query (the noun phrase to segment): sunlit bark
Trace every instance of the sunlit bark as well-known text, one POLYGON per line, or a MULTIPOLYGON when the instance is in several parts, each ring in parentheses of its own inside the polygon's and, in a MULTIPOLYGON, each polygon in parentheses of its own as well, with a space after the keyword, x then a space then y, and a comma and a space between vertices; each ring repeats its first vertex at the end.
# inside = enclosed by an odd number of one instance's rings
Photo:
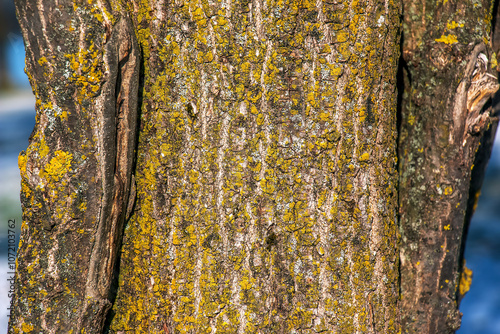
POLYGON ((463 260, 464 234, 478 195, 479 188, 476 180, 471 180, 472 168, 483 168, 474 176, 481 179, 485 164, 474 167, 476 154, 483 134, 494 121, 491 116, 493 109, 484 105, 498 88, 498 81, 491 67, 491 58, 496 61, 489 42, 492 1, 468 2, 409 1, 404 3, 403 58, 401 69, 405 87, 402 97, 402 112, 399 142, 400 179, 401 255, 401 310, 404 333, 452 333, 459 328, 461 315, 458 309, 458 303, 471 282, 459 274, 464 271, 463 260), (471 186, 474 191, 469 200, 469 190, 471 186))
MULTIPOLYGON (((459 34, 457 43, 445 35, 434 37, 417 18, 438 15, 418 5, 405 4, 405 11, 414 15, 404 21, 405 94, 402 98, 399 177, 397 165, 397 73, 400 54, 401 3, 390 1, 236 1, 116 2, 91 1, 80 3, 20 0, 16 1, 27 50, 27 71, 37 99, 37 123, 27 152, 20 155, 24 219, 19 254, 11 332, 212 333, 400 333, 435 333, 433 324, 440 319, 451 329, 459 324, 457 306, 453 300, 458 281, 461 232, 458 219, 465 214, 470 166, 479 137, 489 120, 480 109, 497 85, 489 79, 481 97, 471 97, 477 59, 489 50, 486 44, 488 21, 466 29, 456 19, 452 29, 475 30, 473 41, 459 34), (414 297, 412 287, 432 278, 440 284, 431 303, 414 297), (424 77, 433 83, 437 100, 444 102, 431 112, 427 104, 435 95, 425 93, 424 77), (424 212, 444 218, 434 225, 423 224, 417 214, 424 212), (402 241, 398 239, 398 196, 400 200, 402 241), (427 323, 419 318, 422 309, 433 311, 427 323), (418 161, 419 169, 413 167, 416 154, 429 154, 418 161), (456 151, 467 163, 456 166, 456 151), (449 112, 441 125, 438 110, 449 112), (445 182, 432 176, 436 167, 445 182), (443 66, 443 75, 436 75, 435 66, 443 66), (402 255, 401 302, 399 261, 402 255), (428 329, 416 332, 414 323, 428 329), (427 255, 438 250, 440 258, 427 255), (425 205, 434 211, 419 210, 425 205)), ((489 21, 486 3, 475 13, 489 21)))

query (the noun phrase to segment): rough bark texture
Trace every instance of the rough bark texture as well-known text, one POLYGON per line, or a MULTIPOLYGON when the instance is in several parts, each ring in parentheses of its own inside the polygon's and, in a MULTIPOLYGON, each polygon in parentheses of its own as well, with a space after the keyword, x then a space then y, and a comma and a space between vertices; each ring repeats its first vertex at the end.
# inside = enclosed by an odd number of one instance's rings
MULTIPOLYGON (((495 58, 489 45, 492 1, 409 1, 404 3, 403 46, 403 63, 401 67, 405 85, 402 101, 401 128, 399 142, 400 172, 400 214, 402 241, 401 246, 401 305, 403 333, 453 333, 460 325, 460 314, 457 301, 471 282, 464 277, 471 272, 463 268, 463 234, 472 211, 467 212, 469 189, 471 185, 471 173, 482 134, 488 129, 491 121, 490 113, 492 108, 482 108, 498 87, 496 76, 492 75, 490 59, 495 58), (461 271, 466 272, 460 281, 461 271)), ((472 187, 478 190, 473 180, 472 187)))
POLYGON ((397 3, 369 1, 318 2, 314 1, 255 1, 217 2, 131 2, 137 31, 144 55, 144 86, 137 170, 137 207, 126 229, 120 271, 120 284, 110 323, 110 332, 223 333, 293 333, 336 332, 397 333, 398 260, 396 214, 396 147, 395 78, 398 55, 399 8, 397 3))
POLYGON ((137 184, 136 207, 126 228, 122 247, 118 293, 105 327, 111 332, 220 333, 355 333, 398 333, 399 327, 397 306, 398 284, 396 129, 396 73, 399 50, 400 3, 391 1, 214 1, 128 2, 124 8, 114 9, 100 1, 79 3, 19 0, 17 4, 27 48, 27 67, 37 99, 37 125, 27 152, 19 157, 23 178, 24 220, 18 265, 17 290, 11 332, 99 332, 114 295, 112 283, 116 254, 129 193, 134 121, 134 77, 140 79, 140 126, 135 177, 137 184), (125 11, 130 14, 142 54, 140 77, 135 75, 138 58, 125 11))
POLYGON ((132 177, 132 168, 135 158, 139 64, 139 51, 131 20, 124 14, 110 18, 109 10, 100 5, 27 1, 20 0, 16 3, 27 49, 27 71, 36 97, 37 121, 26 153, 21 153, 19 160, 22 178, 23 225, 17 265, 16 288, 13 316, 10 320, 10 332, 28 332, 65 333, 85 331, 91 333, 101 332, 108 312, 113 302, 112 284, 117 278, 116 268, 132 177))
POLYGON ((462 264, 463 240, 478 188, 473 169, 481 137, 492 123, 491 108, 482 108, 498 87, 489 62, 496 59, 488 45, 491 1, 410 1, 404 2, 402 82, 399 152, 401 250, 397 239, 396 98, 396 73, 399 50, 400 6, 394 1, 134 1, 124 3, 17 0, 17 8, 27 48, 27 69, 37 100, 37 122, 27 152, 19 155, 24 213, 11 332, 211 333, 399 333, 451 333, 461 324, 457 304, 470 282, 462 264))

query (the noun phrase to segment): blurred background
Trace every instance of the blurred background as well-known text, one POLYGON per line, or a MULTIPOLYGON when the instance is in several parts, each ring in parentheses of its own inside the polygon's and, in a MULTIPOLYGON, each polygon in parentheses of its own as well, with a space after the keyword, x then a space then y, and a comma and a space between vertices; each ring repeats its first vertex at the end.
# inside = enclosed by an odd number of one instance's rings
MULTIPOLYGON (((35 101, 27 77, 24 72, 24 47, 22 37, 15 16, 13 0, 0 0, 0 334, 7 333, 9 293, 7 250, 7 242, 8 220, 15 220, 16 231, 16 242, 18 242, 21 223, 21 209, 19 197, 20 181, 17 159, 19 152, 27 148, 28 140, 35 123, 35 101)), ((460 309, 463 313, 462 326, 458 334, 500 334, 500 139, 497 137, 487 171, 476 213, 473 218, 468 236, 465 255, 468 267, 473 270, 473 279, 471 288, 462 301, 460 309)))

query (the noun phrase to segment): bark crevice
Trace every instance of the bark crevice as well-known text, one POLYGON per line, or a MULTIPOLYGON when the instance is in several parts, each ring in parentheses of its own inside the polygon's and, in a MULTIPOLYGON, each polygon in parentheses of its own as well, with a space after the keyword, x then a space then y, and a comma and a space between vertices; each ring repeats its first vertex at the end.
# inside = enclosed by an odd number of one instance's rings
POLYGON ((80 328, 102 330, 109 310, 116 295, 116 288, 117 272, 120 250, 125 222, 132 208, 135 197, 135 182, 133 178, 133 168, 135 160, 135 154, 137 122, 137 109, 139 73, 139 51, 132 22, 127 16, 123 16, 115 25, 105 48, 105 59, 109 68, 109 81, 104 84, 98 103, 101 108, 98 112, 101 126, 98 148, 102 157, 101 164, 103 195, 98 226, 90 262, 86 288, 85 304, 80 328))

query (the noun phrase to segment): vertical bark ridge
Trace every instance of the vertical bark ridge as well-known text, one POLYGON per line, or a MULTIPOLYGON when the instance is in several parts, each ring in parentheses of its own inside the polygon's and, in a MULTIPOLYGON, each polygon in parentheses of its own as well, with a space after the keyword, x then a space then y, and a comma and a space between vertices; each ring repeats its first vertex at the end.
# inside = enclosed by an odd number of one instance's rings
POLYGON ((85 294, 85 304, 82 319, 81 328, 98 330, 102 328, 103 324, 91 324, 86 322, 95 322, 94 314, 99 314, 99 321, 103 322, 112 304, 112 297, 111 286, 116 275, 117 262, 129 199, 132 177, 132 168, 135 161, 135 145, 136 141, 139 58, 138 46, 130 19, 122 16, 113 28, 109 40, 105 46, 104 60, 110 74, 109 80, 103 85, 101 94, 96 100, 98 121, 100 126, 97 147, 100 157, 100 170, 102 177, 103 196, 101 202, 96 234, 91 256, 85 294))

